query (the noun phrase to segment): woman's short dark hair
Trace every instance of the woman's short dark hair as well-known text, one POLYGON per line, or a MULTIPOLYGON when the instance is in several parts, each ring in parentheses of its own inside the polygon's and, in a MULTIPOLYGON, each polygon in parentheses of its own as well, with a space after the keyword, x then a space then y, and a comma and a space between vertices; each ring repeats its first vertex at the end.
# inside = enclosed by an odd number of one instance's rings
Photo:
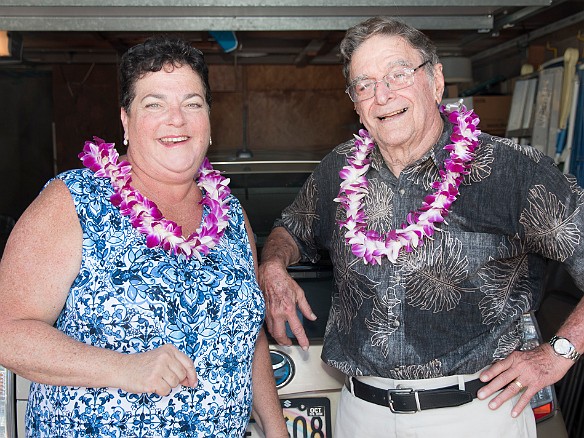
POLYGON ((210 109, 211 103, 211 92, 208 79, 208 67, 205 62, 203 53, 178 37, 166 36, 156 36, 148 38, 145 42, 132 47, 122 56, 120 64, 120 99, 121 105, 129 114, 131 104, 135 96, 135 83, 149 72, 158 72, 164 67, 170 65, 177 67, 188 66, 201 77, 205 90, 205 99, 210 109))
POLYGON ((432 70, 432 65, 439 63, 439 59, 436 51, 436 47, 426 35, 420 31, 398 20, 387 17, 373 17, 352 27, 347 31, 345 36, 340 45, 340 50, 343 63, 343 73, 348 85, 350 81, 350 65, 353 54, 361 44, 374 35, 394 36, 401 37, 420 53, 422 61, 430 61, 426 68, 427 73, 431 76, 432 70))

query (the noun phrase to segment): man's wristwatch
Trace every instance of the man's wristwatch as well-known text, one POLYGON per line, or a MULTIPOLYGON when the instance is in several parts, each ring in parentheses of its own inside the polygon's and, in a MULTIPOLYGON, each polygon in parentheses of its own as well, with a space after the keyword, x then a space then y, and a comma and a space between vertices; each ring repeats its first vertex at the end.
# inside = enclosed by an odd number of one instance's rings
POLYGON ((550 339, 549 343, 552 347, 555 354, 571 360, 575 362, 580 358, 581 354, 577 352, 573 344, 567 339, 563 337, 558 336, 554 336, 550 339))

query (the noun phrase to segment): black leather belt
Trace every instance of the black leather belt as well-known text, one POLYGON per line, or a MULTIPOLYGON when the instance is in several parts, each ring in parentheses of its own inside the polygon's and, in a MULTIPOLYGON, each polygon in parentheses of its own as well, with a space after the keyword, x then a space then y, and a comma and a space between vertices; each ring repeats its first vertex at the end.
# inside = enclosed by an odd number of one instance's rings
POLYGON ((382 389, 364 383, 352 377, 347 377, 345 384, 351 392, 351 382, 353 389, 352 393, 357 397, 365 401, 389 408, 395 413, 414 413, 423 410, 447 407, 453 407, 462 405, 470 402, 477 397, 478 390, 487 384, 477 379, 465 383, 465 390, 460 390, 458 385, 428 390, 408 388, 390 389, 382 389))

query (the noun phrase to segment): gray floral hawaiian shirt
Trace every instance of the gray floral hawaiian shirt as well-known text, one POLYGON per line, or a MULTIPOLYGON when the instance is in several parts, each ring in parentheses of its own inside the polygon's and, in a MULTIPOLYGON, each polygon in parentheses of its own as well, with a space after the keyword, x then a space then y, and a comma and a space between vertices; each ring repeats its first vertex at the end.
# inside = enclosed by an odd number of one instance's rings
MULTIPOLYGON (((337 224, 344 214, 334 199, 338 194, 340 181, 339 174, 353 145, 352 140, 338 146, 322 160, 293 203, 282 214, 276 225, 284 226, 296 239, 304 260, 317 261, 319 248, 328 250, 333 263, 335 284, 322 354, 323 361, 350 375, 369 375, 401 379, 414 379, 473 373, 506 356, 519 347, 522 336, 520 325, 522 313, 537 308, 542 298, 544 274, 547 258, 562 262, 580 288, 584 287, 584 245, 580 245, 584 228, 584 192, 573 177, 562 174, 552 160, 535 149, 482 133, 470 174, 466 175, 460 187, 460 192, 439 232, 410 254, 402 251, 395 265, 384 258, 381 265, 368 265, 351 253, 337 224)), ((448 152, 442 149, 448 143, 452 127, 446 121, 444 131, 435 147, 396 178, 388 169, 378 149, 371 154, 372 164, 368 172, 369 192, 364 202, 369 228, 384 233, 401 226, 409 212, 419 209, 426 194, 434 192, 430 185, 437 180, 448 152)))

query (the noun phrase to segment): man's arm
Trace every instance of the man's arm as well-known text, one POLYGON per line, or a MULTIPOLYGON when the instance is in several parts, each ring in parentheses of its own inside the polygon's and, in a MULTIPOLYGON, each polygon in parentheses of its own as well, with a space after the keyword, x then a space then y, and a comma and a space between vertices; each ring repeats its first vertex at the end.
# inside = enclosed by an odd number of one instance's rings
POLYGON ((299 248, 294 240, 284 227, 275 227, 270 234, 267 239, 262 250, 261 264, 272 263, 277 263, 285 268, 299 261, 301 257, 299 248))
MULTIPOLYGON (((504 389, 489 404, 490 409, 496 409, 520 392, 524 391, 511 413, 513 417, 517 416, 529 404, 531 399, 539 390, 560 380, 574 364, 573 360, 558 356, 554 353, 550 344, 547 342, 530 351, 515 351, 505 359, 494 364, 480 375, 482 381, 491 381, 478 394, 478 399, 484 399, 489 397, 497 391, 504 389)), ((558 331, 557 335, 569 339, 574 345, 579 353, 584 351, 584 300, 581 300, 576 308, 558 331)))
POLYGON ((299 344, 304 350, 308 349, 309 342, 301 322, 297 315, 296 308, 300 309, 304 317, 314 321, 316 317, 306 299, 304 292, 296 282, 289 276, 286 267, 300 260, 300 251, 291 235, 282 227, 276 227, 271 232, 262 250, 261 263, 259 270, 259 283, 264 293, 266 302, 266 321, 268 329, 276 341, 281 345, 291 345, 291 341, 287 336, 285 323, 287 321, 299 344))
MULTIPOLYGON (((538 162, 529 180, 525 182, 525 200, 521 211, 517 211, 521 215, 520 224, 524 229, 526 247, 531 248, 542 257, 560 262, 572 278, 578 288, 584 289, 584 246, 580 243, 584 235, 584 190, 576 184, 575 179, 563 174, 548 157, 538 162), (539 190, 545 190, 547 196, 537 200, 535 193, 539 190)), ((529 404, 530 400, 539 390, 560 380, 574 364, 573 360, 556 355, 551 346, 547 342, 530 351, 515 351, 505 359, 492 365, 482 373, 481 380, 490 383, 479 392, 479 398, 484 399, 501 390, 489 403, 490 409, 496 409, 512 397, 521 392, 521 396, 512 410, 512 415, 516 416, 529 404)), ((584 352, 584 298, 559 329, 556 334, 571 341, 578 352, 584 352)))

